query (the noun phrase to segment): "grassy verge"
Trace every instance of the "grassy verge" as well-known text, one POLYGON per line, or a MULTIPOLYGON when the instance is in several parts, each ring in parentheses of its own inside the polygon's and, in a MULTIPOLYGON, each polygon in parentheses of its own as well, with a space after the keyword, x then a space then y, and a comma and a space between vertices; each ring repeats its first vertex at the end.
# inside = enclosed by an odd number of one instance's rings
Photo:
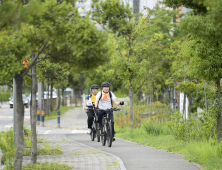
MULTIPOLYGON (((62 115, 67 111, 73 109, 73 107, 69 106, 61 106, 60 109, 60 117, 62 115)), ((54 111, 50 113, 49 116, 45 116, 45 120, 56 119, 57 117, 57 111, 54 111)))
MULTIPOLYGON (((14 159, 16 152, 16 147, 17 146, 13 145, 13 131, 11 130, 8 131, 0 133, 0 147, 2 151, 3 155, 1 159, 1 163, 2 163, 6 166, 5 170, 9 170, 13 169, 14 165, 14 159)), ((58 145, 54 147, 50 146, 48 142, 45 141, 44 144, 44 148, 38 148, 37 151, 37 155, 56 155, 61 154, 63 153, 58 145)), ((31 146, 31 136, 30 138, 31 132, 29 128, 28 131, 28 136, 25 136, 24 134, 24 145, 29 148, 24 148, 24 156, 28 156, 31 155, 31 146)), ((54 163, 49 164, 45 164, 45 163, 43 164, 39 164, 38 167, 43 167, 41 170, 45 169, 46 170, 48 166, 48 165, 52 165, 54 163)), ((37 138, 37 142, 39 143, 43 143, 42 139, 37 138)), ((60 166, 66 167, 68 166, 64 165, 66 164, 60 166)), ((36 167, 32 168, 30 169, 38 168, 36 167)), ((68 169, 72 169, 70 168, 65 168, 68 169)))
POLYGON ((143 126, 140 128, 134 129, 132 133, 129 128, 118 128, 116 125, 115 129, 117 137, 128 140, 145 145, 154 147, 154 148, 167 150, 169 152, 173 152, 183 154, 184 158, 190 161, 195 162, 201 165, 206 169, 211 170, 221 170, 222 168, 222 143, 218 145, 214 140, 205 141, 205 142, 190 141, 176 140, 173 135, 172 135, 168 133, 161 133, 157 134, 150 132, 151 128, 147 127, 147 129, 143 126))
POLYGON ((24 170, 66 170, 71 169, 73 168, 65 164, 51 163, 46 162, 44 163, 37 163, 33 165, 29 164, 23 165, 22 168, 24 170))

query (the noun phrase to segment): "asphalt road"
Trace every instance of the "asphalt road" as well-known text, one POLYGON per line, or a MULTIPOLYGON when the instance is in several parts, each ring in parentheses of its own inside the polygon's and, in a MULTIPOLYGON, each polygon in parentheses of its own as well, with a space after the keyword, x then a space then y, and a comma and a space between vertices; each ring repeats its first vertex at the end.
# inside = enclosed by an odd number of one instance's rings
MULTIPOLYGON (((0 109, 0 130, 2 131, 4 129, 8 129, 12 127, 13 127, 13 108, 9 108, 9 104, 7 105, 3 105, 0 109)), ((29 108, 25 108, 25 113, 24 117, 25 116, 24 120, 27 121, 30 119, 30 110, 29 108)))

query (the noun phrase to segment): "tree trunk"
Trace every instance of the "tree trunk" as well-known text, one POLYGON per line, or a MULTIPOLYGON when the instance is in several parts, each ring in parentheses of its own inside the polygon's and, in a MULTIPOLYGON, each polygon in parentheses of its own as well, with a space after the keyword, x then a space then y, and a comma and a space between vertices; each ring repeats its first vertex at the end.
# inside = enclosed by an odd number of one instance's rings
POLYGON ((57 110, 61 109, 60 108, 60 88, 57 88, 57 110))
POLYGON ((132 132, 133 130, 133 123, 134 125, 133 118, 133 93, 132 88, 131 86, 129 91, 130 95, 130 128, 132 132))
MULTIPOLYGON (((31 145, 32 149, 31 156, 31 164, 35 164, 37 161, 37 141, 36 124, 36 115, 37 111, 36 100, 37 84, 36 73, 36 65, 35 63, 32 67, 32 86, 31 99, 32 103, 31 120, 31 145)), ((33 57, 36 55, 31 56, 33 57)))
POLYGON ((148 94, 146 94, 146 101, 147 109, 149 105, 149 101, 148 94))
POLYGON ((175 110, 175 100, 174 87, 172 89, 173 93, 173 97, 172 95, 173 101, 173 110, 175 110))
POLYGON ((15 76, 16 86, 16 94, 17 112, 16 129, 16 142, 17 146, 15 159, 14 170, 21 170, 23 158, 24 144, 23 130, 24 116, 24 108, 22 96, 22 85, 23 79, 21 75, 20 74, 16 74, 15 76))
POLYGON ((217 142, 220 143, 221 141, 221 135, 222 137, 221 130, 221 107, 220 92, 220 80, 216 82, 217 89, 216 94, 217 110, 217 142))
POLYGON ((188 98, 189 103, 188 108, 189 106, 189 114, 188 112, 189 117, 187 118, 191 118, 191 95, 189 91, 189 100, 188 98))
POLYGON ((157 89, 157 101, 159 101, 158 90, 158 86, 157 89))
POLYGON ((49 102, 50 104, 49 99, 49 93, 50 95, 49 90, 49 86, 51 85, 47 84, 47 106, 46 113, 48 117, 49 113, 49 110, 50 106, 49 102))
POLYGON ((169 100, 169 104, 171 104, 171 88, 169 88, 168 92, 169 100))
POLYGON ((64 92, 65 88, 63 86, 62 91, 62 105, 65 106, 65 93, 64 92))
POLYGON ((139 90, 137 98, 139 102, 140 101, 142 100, 142 96, 143 94, 141 90, 140 92, 139 90))
POLYGON ((113 84, 111 80, 110 82, 110 91, 114 92, 113 91, 113 84))
POLYGON ((163 86, 162 89, 162 103, 166 102, 165 101, 165 96, 164 91, 165 93, 164 88, 163 86))
POLYGON ((53 109, 53 81, 51 84, 51 88, 50 101, 50 110, 52 113, 53 109))
POLYGON ((205 83, 203 79, 204 88, 205 102, 205 103, 206 112, 208 116, 209 118, 208 110, 208 106, 206 92, 205 83))
POLYGON ((185 108, 186 104, 186 92, 184 92, 184 96, 183 105, 183 114, 185 120, 186 118, 185 108))

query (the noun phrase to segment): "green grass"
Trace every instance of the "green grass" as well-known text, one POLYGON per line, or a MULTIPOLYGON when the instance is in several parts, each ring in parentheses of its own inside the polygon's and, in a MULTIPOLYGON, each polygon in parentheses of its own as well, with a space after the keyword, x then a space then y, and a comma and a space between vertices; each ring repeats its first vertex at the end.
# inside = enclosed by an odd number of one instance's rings
POLYGON ((163 149, 168 151, 169 152, 173 152, 183 154, 184 158, 190 161, 195 162, 203 166, 205 168, 203 169, 212 170, 221 170, 222 168, 222 143, 218 144, 213 140, 202 142, 198 142, 192 141, 188 142, 180 140, 176 140, 173 135, 167 134, 162 133, 158 135, 147 133, 146 129, 142 127, 143 128, 134 129, 132 133, 129 128, 121 129, 116 126, 115 128, 116 134, 117 137, 138 143, 148 146, 151 146, 158 149, 163 149))
POLYGON ((32 164, 27 164, 22 166, 22 170, 68 170, 73 168, 65 164, 54 163, 50 163, 46 162, 44 163, 38 163, 31 165, 32 164))
MULTIPOLYGON (((61 106, 60 109, 60 117, 62 115, 67 111, 73 109, 73 107, 69 106, 61 106)), ((57 117, 57 111, 54 111, 50 113, 49 116, 45 116, 45 120, 56 119, 57 117)))
MULTIPOLYGON (((50 146, 48 142, 44 142, 44 148, 37 148, 37 155, 56 155, 64 153, 61 151, 61 150, 59 145, 58 145, 55 147, 50 146)), ((31 150, 32 152, 31 148, 29 149, 24 149, 24 151, 23 155, 26 156, 30 156, 31 154, 31 150)))

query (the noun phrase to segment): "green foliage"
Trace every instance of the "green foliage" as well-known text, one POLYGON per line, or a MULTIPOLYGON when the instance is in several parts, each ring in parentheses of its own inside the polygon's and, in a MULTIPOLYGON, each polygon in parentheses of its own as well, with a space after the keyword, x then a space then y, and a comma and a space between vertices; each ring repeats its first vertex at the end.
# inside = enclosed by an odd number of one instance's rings
POLYGON ((13 156, 15 156, 16 148, 14 144, 13 143, 13 132, 12 130, 8 130, 10 131, 2 132, 0 134, 0 147, 2 151, 3 155, 1 159, 2 162, 4 162, 4 164, 7 168, 12 169, 14 164, 13 156))
POLYGON ((204 116, 197 119, 191 118, 186 120, 182 120, 182 114, 177 112, 176 111, 172 117, 171 115, 171 121, 167 122, 169 127, 174 129, 174 137, 177 139, 192 141, 192 140, 199 141, 207 141, 212 138, 213 139, 215 140, 216 138, 216 120, 212 117, 207 117, 205 112, 204 115, 204 116))
POLYGON ((0 92, 0 102, 1 100, 5 101, 9 101, 10 96, 11 96, 10 92, 0 92))
POLYGON ((172 133, 170 129, 165 125, 163 125, 163 123, 157 120, 153 120, 150 118, 146 119, 148 120, 143 121, 143 127, 145 131, 149 134, 156 135, 154 136, 163 135, 170 135, 172 133))

